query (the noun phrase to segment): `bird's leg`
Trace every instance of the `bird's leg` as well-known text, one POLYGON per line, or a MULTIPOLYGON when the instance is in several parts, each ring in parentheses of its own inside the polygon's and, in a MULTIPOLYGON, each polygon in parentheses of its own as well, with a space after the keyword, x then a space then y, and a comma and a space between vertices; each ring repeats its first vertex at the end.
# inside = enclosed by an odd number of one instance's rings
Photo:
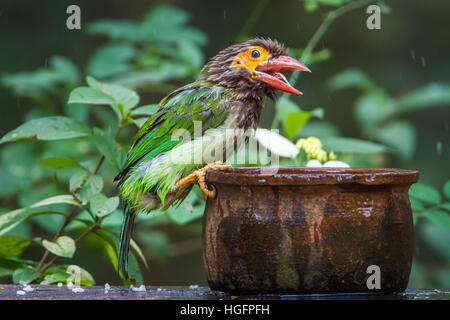
POLYGON ((206 196, 211 198, 215 197, 216 192, 215 189, 209 190, 206 184, 205 179, 206 173, 210 170, 224 170, 228 171, 233 169, 231 165, 224 165, 221 161, 216 161, 216 162, 208 164, 202 168, 197 170, 185 177, 181 179, 175 184, 175 188, 177 189, 188 183, 197 183, 202 191, 206 196))

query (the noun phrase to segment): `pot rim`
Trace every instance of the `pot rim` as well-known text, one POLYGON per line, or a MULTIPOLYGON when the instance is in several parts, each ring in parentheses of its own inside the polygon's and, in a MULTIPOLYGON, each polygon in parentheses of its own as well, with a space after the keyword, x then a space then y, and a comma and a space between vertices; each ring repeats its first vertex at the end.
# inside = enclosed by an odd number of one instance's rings
POLYGON ((389 168, 317 168, 295 167, 279 167, 275 174, 265 174, 261 173, 261 169, 267 169, 267 167, 240 167, 234 168, 230 171, 222 171, 214 170, 208 171, 206 178, 206 182, 218 184, 257 185, 322 185, 345 184, 354 183, 366 185, 407 184, 411 184, 417 182, 419 177, 419 171, 389 168))

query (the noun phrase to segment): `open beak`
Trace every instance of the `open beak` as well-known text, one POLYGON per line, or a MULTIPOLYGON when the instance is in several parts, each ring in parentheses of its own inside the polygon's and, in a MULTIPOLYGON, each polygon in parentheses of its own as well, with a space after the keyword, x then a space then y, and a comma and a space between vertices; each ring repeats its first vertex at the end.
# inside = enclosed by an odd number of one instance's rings
POLYGON ((286 78, 283 74, 285 72, 299 70, 304 71, 311 72, 307 67, 298 61, 288 56, 279 56, 279 57, 261 62, 255 69, 253 78, 260 81, 264 82, 276 89, 289 93, 294 94, 303 94, 291 86, 286 78))

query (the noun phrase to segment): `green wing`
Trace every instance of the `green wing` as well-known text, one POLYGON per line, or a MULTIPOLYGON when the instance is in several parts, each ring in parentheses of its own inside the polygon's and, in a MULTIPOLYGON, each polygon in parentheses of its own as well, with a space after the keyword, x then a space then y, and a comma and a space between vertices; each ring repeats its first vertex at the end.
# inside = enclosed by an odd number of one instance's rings
POLYGON ((169 151, 177 145, 181 140, 175 141, 171 138, 173 132, 178 129, 184 129, 190 132, 192 138, 194 131, 194 121, 201 121, 202 125, 202 133, 209 128, 216 128, 222 124, 225 120, 227 115, 227 109, 220 101, 224 93, 224 89, 211 83, 201 81, 197 81, 187 86, 183 87, 172 93, 161 101, 157 112, 148 119, 137 133, 133 144, 127 156, 126 162, 122 170, 114 180, 122 180, 131 169, 143 161, 148 161, 160 154, 169 151))

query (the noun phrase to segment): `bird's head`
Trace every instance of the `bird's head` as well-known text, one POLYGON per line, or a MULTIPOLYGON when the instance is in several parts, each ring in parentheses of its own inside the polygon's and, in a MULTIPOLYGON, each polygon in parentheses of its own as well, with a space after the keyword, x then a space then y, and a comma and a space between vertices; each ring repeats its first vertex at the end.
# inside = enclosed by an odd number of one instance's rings
POLYGON ((213 82, 223 86, 236 89, 240 91, 246 91, 258 96, 262 95, 273 96, 275 89, 294 94, 303 94, 291 86, 283 73, 296 70, 306 71, 311 72, 305 65, 287 55, 287 51, 281 44, 276 41, 263 39, 258 38, 242 43, 231 46, 221 51, 208 62, 202 70, 202 73, 205 80, 213 82))

